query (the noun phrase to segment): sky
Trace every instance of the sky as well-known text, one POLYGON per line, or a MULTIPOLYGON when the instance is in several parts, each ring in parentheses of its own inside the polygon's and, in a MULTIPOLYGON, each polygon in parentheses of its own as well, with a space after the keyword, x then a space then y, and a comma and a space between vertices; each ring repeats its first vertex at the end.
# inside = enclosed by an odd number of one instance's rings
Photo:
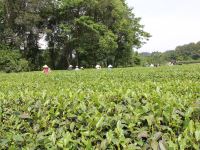
POLYGON ((142 18, 141 23, 145 26, 144 30, 150 33, 152 37, 151 37, 149 41, 138 50, 140 52, 149 52, 158 51, 163 52, 167 50, 174 50, 177 46, 200 41, 200 0, 127 0, 128 6, 132 8, 135 15, 142 18))

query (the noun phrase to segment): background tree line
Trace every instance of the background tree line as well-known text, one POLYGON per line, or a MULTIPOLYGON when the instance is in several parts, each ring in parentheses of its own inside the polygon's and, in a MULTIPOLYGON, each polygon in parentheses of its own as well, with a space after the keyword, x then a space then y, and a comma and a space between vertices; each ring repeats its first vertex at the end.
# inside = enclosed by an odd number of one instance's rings
POLYGON ((168 62, 172 62, 180 64, 185 63, 185 64, 190 63, 200 63, 200 41, 196 43, 191 43, 176 47, 175 50, 170 50, 162 53, 162 52, 145 53, 141 53, 140 52, 139 57, 141 64, 145 65, 146 64, 164 64, 168 62))
POLYGON ((133 49, 141 46, 145 40, 150 37, 149 33, 145 32, 142 25, 140 23, 140 18, 136 17, 131 9, 126 4, 125 0, 0 0, 0 55, 3 59, 0 63, 1 68, 5 68, 5 64, 21 64, 18 62, 22 62, 24 70, 28 65, 31 70, 39 70, 44 63, 48 64, 53 69, 65 69, 70 64, 75 65, 79 65, 87 67, 92 67, 98 63, 105 66, 112 64, 115 66, 128 66, 138 62, 136 56, 133 56, 133 49), (47 43, 47 47, 42 49, 39 42, 43 36, 47 43), (7 54, 10 53, 18 53, 15 55, 9 55, 7 54), (8 55, 10 57, 5 59, 4 55, 8 55), (11 58, 13 62, 11 63, 11 58))

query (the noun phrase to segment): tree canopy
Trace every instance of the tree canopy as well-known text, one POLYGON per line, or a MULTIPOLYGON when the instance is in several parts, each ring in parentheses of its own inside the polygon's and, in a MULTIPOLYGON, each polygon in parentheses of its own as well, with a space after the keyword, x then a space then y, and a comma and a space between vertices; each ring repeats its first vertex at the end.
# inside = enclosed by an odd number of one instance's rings
POLYGON ((151 36, 143 30, 143 25, 140 24, 140 19, 134 15, 133 10, 128 7, 125 0, 0 0, 0 44, 8 46, 15 49, 19 49, 22 55, 29 63, 34 70, 39 69, 45 62, 54 69, 64 69, 70 64, 91 67, 97 64, 105 65, 112 64, 115 66, 127 66, 133 60, 133 49, 141 46, 145 40, 146 40, 151 36), (45 37, 45 42, 47 43, 47 47, 43 50, 40 46, 40 41, 42 37, 45 37))

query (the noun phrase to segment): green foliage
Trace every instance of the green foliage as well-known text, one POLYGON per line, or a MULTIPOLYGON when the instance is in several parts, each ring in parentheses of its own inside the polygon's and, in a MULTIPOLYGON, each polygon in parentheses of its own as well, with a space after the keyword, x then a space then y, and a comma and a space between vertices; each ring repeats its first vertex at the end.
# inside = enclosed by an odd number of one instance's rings
POLYGON ((148 64, 162 64, 167 62, 163 59, 162 54, 161 52, 153 52, 149 58, 147 60, 148 64))
POLYGON ((127 67, 132 56, 132 51, 133 47, 139 47, 143 44, 143 40, 149 38, 149 34, 143 31, 143 27, 140 23, 140 18, 135 17, 132 11, 128 7, 124 0, 45 0, 31 0, 27 1, 17 0, 14 1, 10 0, 2 0, 0 3, 0 17, 1 21, 0 26, 0 44, 4 44, 24 50, 23 56, 28 60, 31 65, 33 70, 38 70, 46 60, 53 69, 65 69, 70 64, 91 67, 99 63, 106 67, 110 63, 116 66, 122 65, 127 67), (45 51, 41 50, 39 42, 42 35, 45 35, 48 46, 45 51), (44 53, 49 56, 45 58, 41 58, 44 53))
POLYGON ((11 72, 15 72, 28 71, 29 69, 28 61, 26 61, 26 60, 22 58, 21 53, 20 55, 19 51, 9 50, 0 50, 0 71, 3 71, 8 73, 11 72))
POLYGON ((54 71, 47 75, 37 72, 13 74, 9 74, 0 73, 1 84, 0 85, 0 145, 1 149, 102 149, 194 149, 198 150, 200 146, 200 90, 199 81, 200 65, 179 66, 152 68, 142 68, 138 67, 132 68, 107 70, 107 69, 98 70, 68 71, 54 71))
POLYGON ((133 64, 138 66, 141 65, 141 58, 140 60, 139 56, 133 56, 133 64))
POLYGON ((183 61, 192 60, 196 60, 200 59, 200 42, 196 42, 198 43, 191 43, 180 46, 177 46, 175 50, 176 55, 178 60, 183 61))
POLYGON ((162 52, 154 52, 147 56, 143 56, 145 55, 141 54, 142 59, 148 63, 151 64, 163 64, 169 62, 177 62, 179 64, 183 63, 185 64, 189 64, 196 63, 200 62, 200 42, 196 42, 198 43, 194 43, 186 44, 181 46, 177 46, 175 50, 172 50, 161 53, 162 52))

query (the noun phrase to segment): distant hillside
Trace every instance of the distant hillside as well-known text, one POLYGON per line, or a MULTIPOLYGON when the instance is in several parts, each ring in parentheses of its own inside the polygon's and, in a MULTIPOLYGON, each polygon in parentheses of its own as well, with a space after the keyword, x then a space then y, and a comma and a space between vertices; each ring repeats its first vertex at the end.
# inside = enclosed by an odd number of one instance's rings
POLYGON ((142 56, 151 56, 151 53, 149 52, 143 52, 139 54, 142 56))
POLYGON ((157 64, 163 64, 170 61, 177 62, 183 62, 187 64, 188 63, 196 63, 200 62, 200 41, 196 43, 191 43, 179 46, 176 47, 175 50, 169 50, 165 52, 155 52, 151 53, 147 52, 143 52, 139 54, 143 62, 157 64))
POLYGON ((200 41, 196 43, 191 43, 176 47, 175 52, 176 56, 181 60, 185 61, 186 60, 196 60, 200 59, 200 41))

